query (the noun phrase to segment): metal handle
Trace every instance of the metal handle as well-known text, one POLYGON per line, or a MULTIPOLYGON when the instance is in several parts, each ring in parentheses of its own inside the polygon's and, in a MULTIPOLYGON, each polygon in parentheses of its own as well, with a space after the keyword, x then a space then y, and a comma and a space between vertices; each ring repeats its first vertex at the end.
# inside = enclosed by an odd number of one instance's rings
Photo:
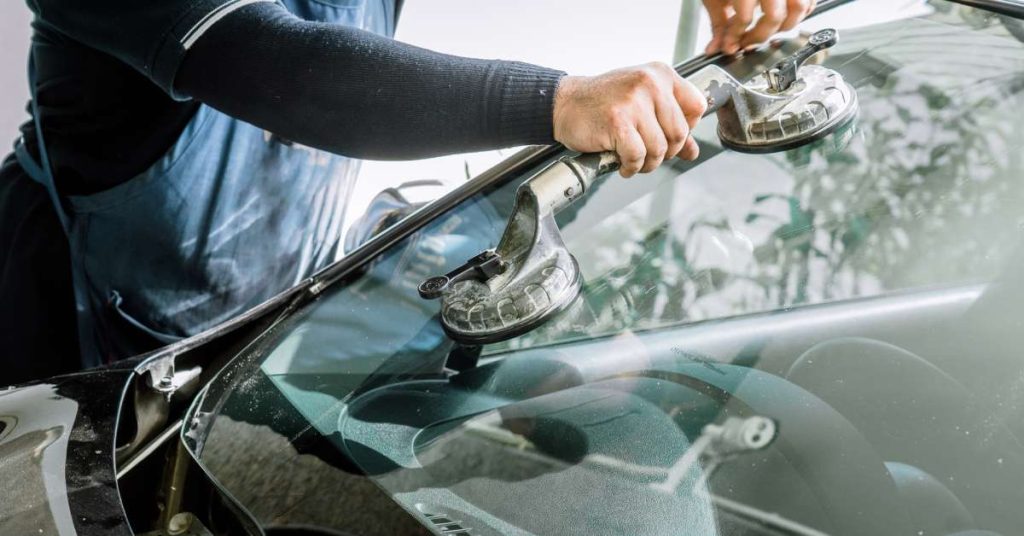
POLYGON ((798 68, 811 57, 822 50, 832 47, 838 42, 838 32, 834 29, 825 29, 812 34, 805 45, 788 57, 779 61, 765 72, 771 90, 778 92, 787 90, 796 81, 798 68))
POLYGON ((425 299, 437 299, 454 284, 460 281, 472 279, 484 281, 503 272, 507 266, 493 250, 486 250, 445 275, 432 277, 422 282, 418 287, 418 294, 425 299))
POLYGON ((610 151, 605 151, 596 153, 588 153, 566 159, 565 162, 573 171, 577 176, 581 184, 584 191, 589 189, 594 180, 598 177, 611 172, 617 171, 621 167, 621 163, 616 152, 610 151))

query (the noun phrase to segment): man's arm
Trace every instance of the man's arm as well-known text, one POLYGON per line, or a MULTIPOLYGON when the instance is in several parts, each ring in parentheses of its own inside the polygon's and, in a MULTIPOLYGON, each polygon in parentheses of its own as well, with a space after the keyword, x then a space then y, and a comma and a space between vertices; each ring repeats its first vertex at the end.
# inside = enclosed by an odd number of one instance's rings
POLYGON ((564 73, 524 63, 470 59, 433 52, 353 28, 300 20, 275 3, 257 3, 236 11, 213 27, 188 51, 175 82, 175 89, 226 113, 266 129, 286 139, 349 156, 376 159, 408 159, 534 143, 552 143, 551 115, 555 89, 564 73))
POLYGON ((622 176, 654 170, 666 157, 697 158, 697 145, 688 134, 707 106, 699 92, 666 65, 658 63, 621 69, 594 77, 564 77, 564 73, 524 63, 470 59, 437 53, 347 27, 302 21, 275 4, 259 3, 237 10, 212 28, 187 52, 175 83, 175 89, 229 114, 296 142, 350 156, 375 159, 407 159, 525 144, 560 142, 581 152, 616 151, 622 162, 622 176))

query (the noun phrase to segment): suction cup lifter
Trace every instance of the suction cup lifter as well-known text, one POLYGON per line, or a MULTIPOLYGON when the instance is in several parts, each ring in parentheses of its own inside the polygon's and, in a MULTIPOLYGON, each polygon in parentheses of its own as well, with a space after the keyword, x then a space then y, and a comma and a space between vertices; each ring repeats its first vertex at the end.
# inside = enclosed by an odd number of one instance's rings
MULTIPOLYGON (((419 294, 426 299, 442 298, 440 320, 447 334, 459 343, 476 345, 509 339, 531 330, 572 304, 582 288, 578 261, 567 251, 553 216, 588 192, 596 178, 620 168, 616 154, 608 152, 562 157, 523 183, 518 189, 512 214, 497 247, 479 254, 448 274, 427 279, 419 287, 419 294)), ((718 114, 718 135, 726 147, 749 152, 779 151, 805 144, 832 132, 856 116, 856 92, 833 70, 815 65, 802 65, 809 57, 837 43, 838 33, 830 28, 811 35, 805 46, 744 85, 716 65, 707 66, 687 78, 702 91, 708 102, 707 114, 718 114)))

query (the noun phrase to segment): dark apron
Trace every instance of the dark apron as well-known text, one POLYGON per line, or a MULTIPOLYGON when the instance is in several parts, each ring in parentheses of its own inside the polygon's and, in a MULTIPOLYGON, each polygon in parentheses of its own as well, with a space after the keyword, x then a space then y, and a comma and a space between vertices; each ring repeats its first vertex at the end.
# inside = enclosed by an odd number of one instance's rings
MULTIPOLYGON (((83 366, 90 367, 136 354, 194 335, 242 313, 294 285, 341 256, 344 209, 358 170, 358 161, 284 141, 256 127, 202 105, 168 152, 147 171, 113 188, 88 196, 62 196, 56 190, 35 105, 34 65, 29 67, 40 159, 38 163, 20 143, 15 151, 19 162, 28 174, 46 187, 69 237, 83 366)), ((387 36, 394 35, 394 5, 392 0, 285 0, 281 3, 300 18, 358 27, 387 36)))

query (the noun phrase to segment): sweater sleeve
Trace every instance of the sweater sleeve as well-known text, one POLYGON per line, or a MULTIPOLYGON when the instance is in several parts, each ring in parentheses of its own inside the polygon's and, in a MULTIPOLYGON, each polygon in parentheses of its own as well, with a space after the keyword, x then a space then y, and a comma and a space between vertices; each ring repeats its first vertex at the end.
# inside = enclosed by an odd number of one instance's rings
POLYGON ((552 143, 552 114, 554 94, 563 72, 520 62, 473 59, 437 53, 354 28, 301 20, 275 3, 258 3, 236 10, 204 34, 189 50, 175 79, 175 91, 295 142, 352 157, 385 160, 418 158, 528 144, 552 143))

